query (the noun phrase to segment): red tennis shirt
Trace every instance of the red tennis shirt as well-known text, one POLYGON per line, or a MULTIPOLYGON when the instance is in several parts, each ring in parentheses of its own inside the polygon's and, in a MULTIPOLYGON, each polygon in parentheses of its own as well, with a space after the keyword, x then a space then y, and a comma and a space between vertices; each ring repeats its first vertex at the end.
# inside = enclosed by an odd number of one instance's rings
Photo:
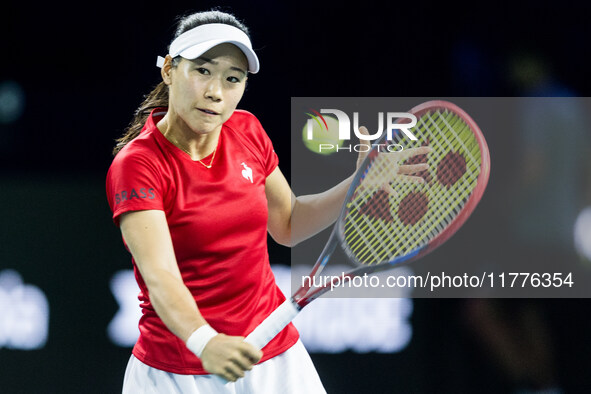
MULTIPOLYGON (((277 167, 278 161, 270 140, 255 116, 245 111, 236 110, 229 120, 223 125, 212 167, 208 169, 167 140, 155 126, 166 112, 166 108, 160 108, 153 111, 139 136, 126 145, 116 156, 108 172, 106 185, 108 201, 116 224, 121 213, 138 210, 161 210, 165 212, 171 235, 177 262, 184 282, 193 296, 202 315, 214 329, 224 334, 246 336, 286 299, 276 284, 270 267, 267 249, 267 220, 268 214, 265 186, 266 177, 277 167)), ((147 365, 170 372, 182 374, 206 374, 198 357, 186 348, 185 343, 168 330, 151 305, 148 290, 132 258, 136 278, 140 289, 139 297, 143 314, 139 323, 140 335, 132 353, 147 365)), ((292 346, 298 340, 298 333, 291 323, 263 349, 264 355, 261 362, 280 354, 292 346)), ((203 159, 203 163, 210 164, 210 156, 203 159)))

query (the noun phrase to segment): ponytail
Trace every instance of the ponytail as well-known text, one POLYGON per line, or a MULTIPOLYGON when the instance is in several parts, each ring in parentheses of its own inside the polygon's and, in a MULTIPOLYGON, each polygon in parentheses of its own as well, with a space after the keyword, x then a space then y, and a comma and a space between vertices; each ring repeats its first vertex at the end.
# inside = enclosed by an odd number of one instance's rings
POLYGON ((116 140, 116 144, 112 152, 114 156, 129 142, 138 136, 143 128, 150 114, 154 108, 161 107, 168 107, 168 87, 164 82, 160 82, 148 95, 146 95, 144 100, 136 111, 132 120, 122 136, 116 140))

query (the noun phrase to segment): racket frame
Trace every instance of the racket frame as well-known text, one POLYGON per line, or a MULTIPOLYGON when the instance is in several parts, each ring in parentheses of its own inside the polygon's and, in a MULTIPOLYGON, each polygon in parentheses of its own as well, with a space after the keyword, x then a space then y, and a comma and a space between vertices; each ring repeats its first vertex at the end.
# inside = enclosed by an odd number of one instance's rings
MULTIPOLYGON (((413 108, 409 112, 419 118, 427 112, 440 109, 448 110, 458 115, 471 129, 479 146, 481 157, 481 169, 476 182, 476 186, 460 212, 441 233, 437 234, 430 242, 402 256, 370 266, 360 264, 352 254, 346 254, 359 267, 339 276, 335 276, 330 283, 310 291, 310 286, 301 286, 292 297, 292 301, 301 309, 345 279, 363 275, 387 269, 404 262, 408 263, 424 256, 435 249, 449 239, 464 223, 472 213, 481 199, 487 185, 490 173, 490 156, 487 143, 478 125, 465 111, 453 103, 442 100, 433 100, 421 104, 413 108)), ((342 205, 341 211, 327 243, 310 273, 309 278, 321 273, 338 244, 343 243, 344 225, 343 217, 347 211, 346 203, 342 205)), ((348 190, 344 201, 350 201, 360 181, 365 175, 365 171, 358 171, 355 176, 348 190)), ((372 160, 378 151, 374 146, 362 164, 360 168, 368 168, 367 161, 372 160)), ((375 145, 380 145, 387 138, 384 134, 375 145)))

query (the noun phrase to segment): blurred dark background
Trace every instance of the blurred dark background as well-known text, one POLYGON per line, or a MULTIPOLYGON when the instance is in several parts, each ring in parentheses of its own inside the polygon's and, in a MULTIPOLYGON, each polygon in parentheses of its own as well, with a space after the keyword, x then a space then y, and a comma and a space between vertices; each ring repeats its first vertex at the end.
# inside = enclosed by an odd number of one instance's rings
MULTIPOLYGON (((106 327, 119 307, 108 286, 115 271, 130 268, 130 258, 123 248, 118 230, 111 222, 103 184, 110 161, 113 140, 121 134, 143 97, 160 79, 155 56, 164 55, 173 33, 176 16, 221 5, 222 10, 233 12, 250 27, 253 44, 261 61, 261 73, 251 76, 241 107, 256 114, 273 140, 284 173, 290 174, 290 96, 395 96, 399 97, 508 96, 590 96, 591 43, 590 4, 570 1, 476 2, 460 6, 443 2, 321 2, 288 4, 266 1, 223 3, 178 1, 166 3, 46 3, 12 2, 4 4, 1 18, 2 60, 0 67, 0 270, 15 269, 25 282, 42 288, 50 303, 49 337, 43 349, 27 351, 0 346, 0 393, 115 393, 120 388, 130 349, 115 346, 107 337, 106 327)), ((416 299, 412 316, 413 338, 407 349, 395 354, 313 354, 313 359, 329 393, 505 393, 556 387, 570 394, 591 390, 588 299, 551 300, 495 300, 416 299)), ((503 194, 502 177, 512 174, 512 161, 522 153, 500 129, 489 138, 493 160, 494 188, 475 220, 483 226, 510 226, 496 215, 503 209, 493 198, 503 194)), ((288 265, 289 250, 271 244, 271 261, 288 265)), ((573 251, 557 252, 569 264, 577 264, 573 251)), ((0 298, 0 335, 7 325, 4 317, 0 298)), ((457 251, 450 249, 441 259, 457 257, 457 251)), ((500 259, 505 245, 499 245, 500 259)))

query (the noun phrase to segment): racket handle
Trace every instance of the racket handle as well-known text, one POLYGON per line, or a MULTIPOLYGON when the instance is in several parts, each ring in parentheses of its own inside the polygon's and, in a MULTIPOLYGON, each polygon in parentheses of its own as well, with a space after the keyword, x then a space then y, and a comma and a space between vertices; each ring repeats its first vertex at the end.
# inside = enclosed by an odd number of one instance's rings
POLYGON ((249 343, 258 349, 262 349, 266 345, 286 326, 292 321, 301 309, 290 299, 288 299, 283 303, 262 322, 245 338, 245 342, 249 343))

